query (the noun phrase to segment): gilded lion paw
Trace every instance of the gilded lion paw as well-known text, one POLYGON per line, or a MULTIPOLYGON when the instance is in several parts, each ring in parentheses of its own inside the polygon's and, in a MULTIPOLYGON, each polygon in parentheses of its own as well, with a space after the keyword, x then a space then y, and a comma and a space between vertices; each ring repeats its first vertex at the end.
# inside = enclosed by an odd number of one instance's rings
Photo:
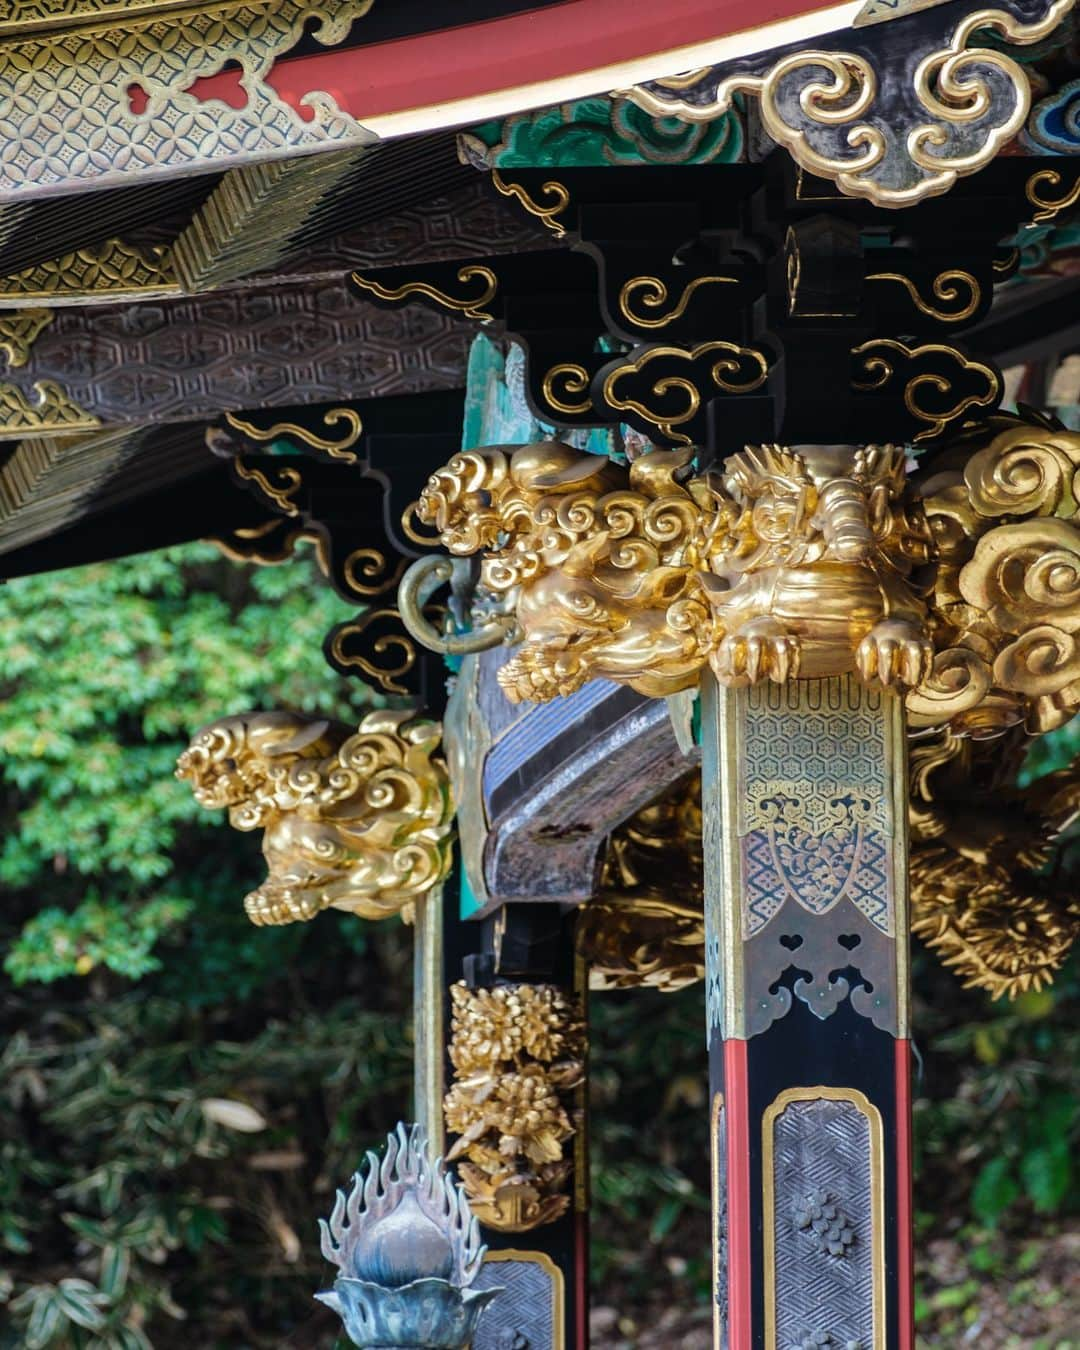
POLYGON ((919 627, 907 621, 894 619, 880 621, 860 643, 855 654, 855 666, 860 679, 867 683, 877 683, 884 687, 914 687, 920 684, 929 676, 933 658, 932 644, 919 627))
POLYGON ((716 677, 721 684, 736 686, 756 683, 766 678, 780 684, 797 676, 800 656, 799 640, 784 629, 777 621, 770 618, 758 618, 750 621, 722 640, 712 657, 711 662, 716 677))

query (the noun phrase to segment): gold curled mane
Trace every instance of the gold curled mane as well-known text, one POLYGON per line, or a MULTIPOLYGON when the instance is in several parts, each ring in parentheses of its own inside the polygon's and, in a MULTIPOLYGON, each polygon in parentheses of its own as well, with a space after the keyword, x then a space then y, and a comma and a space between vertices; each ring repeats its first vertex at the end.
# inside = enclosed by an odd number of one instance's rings
POLYGON ((264 829, 263 848, 268 879, 245 899, 245 910, 255 924, 279 924, 308 919, 329 906, 374 919, 400 913, 408 919, 413 901, 444 878, 450 868, 453 806, 445 766, 434 754, 441 733, 436 723, 418 720, 409 712, 379 711, 366 714, 358 728, 293 712, 252 712, 220 719, 197 733, 178 761, 177 776, 191 783, 197 802, 210 809, 228 808, 230 823, 239 830, 264 829))

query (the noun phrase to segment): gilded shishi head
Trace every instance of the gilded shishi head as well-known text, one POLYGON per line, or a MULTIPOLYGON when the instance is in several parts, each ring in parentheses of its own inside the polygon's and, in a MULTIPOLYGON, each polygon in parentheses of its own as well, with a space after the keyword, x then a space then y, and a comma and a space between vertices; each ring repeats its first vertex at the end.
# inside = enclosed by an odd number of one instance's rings
POLYGON ((928 673, 932 654, 923 604, 908 579, 914 567, 930 558, 930 534, 918 506, 906 501, 906 456, 899 446, 750 447, 727 460, 722 471, 708 475, 713 491, 739 514, 733 535, 710 555, 710 575, 703 579, 721 635, 709 656, 716 676, 723 684, 746 684, 767 678, 779 682, 798 676, 834 676, 854 671, 867 682, 899 686, 918 684, 928 673))
POLYGON ((324 908, 334 907, 374 918, 400 913, 446 875, 450 862, 452 805, 445 767, 433 754, 440 738, 437 724, 414 720, 409 713, 381 711, 367 714, 358 728, 296 713, 253 713, 222 719, 199 732, 178 762, 177 776, 191 782, 197 801, 208 808, 228 807, 230 823, 241 830, 264 829, 263 850, 269 877, 245 899, 245 908, 255 924, 275 924, 309 919, 324 908))
POLYGON ((500 672, 500 681, 511 701, 540 700, 572 692, 597 675, 624 681, 641 692, 660 697, 691 685, 702 665, 712 621, 695 574, 695 560, 702 544, 700 509, 690 479, 692 451, 654 452, 626 467, 553 441, 520 448, 509 455, 500 447, 464 453, 431 479, 419 504, 419 517, 440 530, 442 542, 453 554, 484 552, 481 581, 492 592, 512 592, 525 640, 500 672))

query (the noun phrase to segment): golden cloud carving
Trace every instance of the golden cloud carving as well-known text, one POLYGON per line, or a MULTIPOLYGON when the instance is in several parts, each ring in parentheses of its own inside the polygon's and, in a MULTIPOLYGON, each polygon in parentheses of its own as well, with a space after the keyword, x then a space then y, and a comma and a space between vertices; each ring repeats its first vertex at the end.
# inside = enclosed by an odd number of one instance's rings
POLYGON ((982 434, 986 443, 965 441, 968 457, 960 466, 928 477, 922 486, 925 508, 935 542, 936 563, 929 597, 934 617, 935 666, 929 681, 909 696, 908 709, 918 724, 933 725, 949 720, 954 732, 990 736, 1021 722, 1034 734, 1064 724, 1080 706, 1080 515, 1080 435, 1050 421, 998 416, 982 434))

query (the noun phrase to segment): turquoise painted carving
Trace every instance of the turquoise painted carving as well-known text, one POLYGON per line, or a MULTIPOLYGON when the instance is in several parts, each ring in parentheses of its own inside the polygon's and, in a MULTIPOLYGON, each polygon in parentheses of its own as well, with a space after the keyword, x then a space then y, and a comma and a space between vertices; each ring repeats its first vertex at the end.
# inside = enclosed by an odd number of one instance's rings
POLYGON ((745 137, 741 105, 715 121, 697 124, 670 117, 655 118, 624 99, 592 97, 473 127, 459 137, 463 152, 470 161, 483 168, 572 167, 643 164, 699 164, 739 162, 745 158, 745 137))
POLYGON ((1074 79, 1037 103, 1029 116, 1026 129, 1027 138, 1035 149, 1042 154, 1048 152, 1066 155, 1080 154, 1080 79, 1074 79))

